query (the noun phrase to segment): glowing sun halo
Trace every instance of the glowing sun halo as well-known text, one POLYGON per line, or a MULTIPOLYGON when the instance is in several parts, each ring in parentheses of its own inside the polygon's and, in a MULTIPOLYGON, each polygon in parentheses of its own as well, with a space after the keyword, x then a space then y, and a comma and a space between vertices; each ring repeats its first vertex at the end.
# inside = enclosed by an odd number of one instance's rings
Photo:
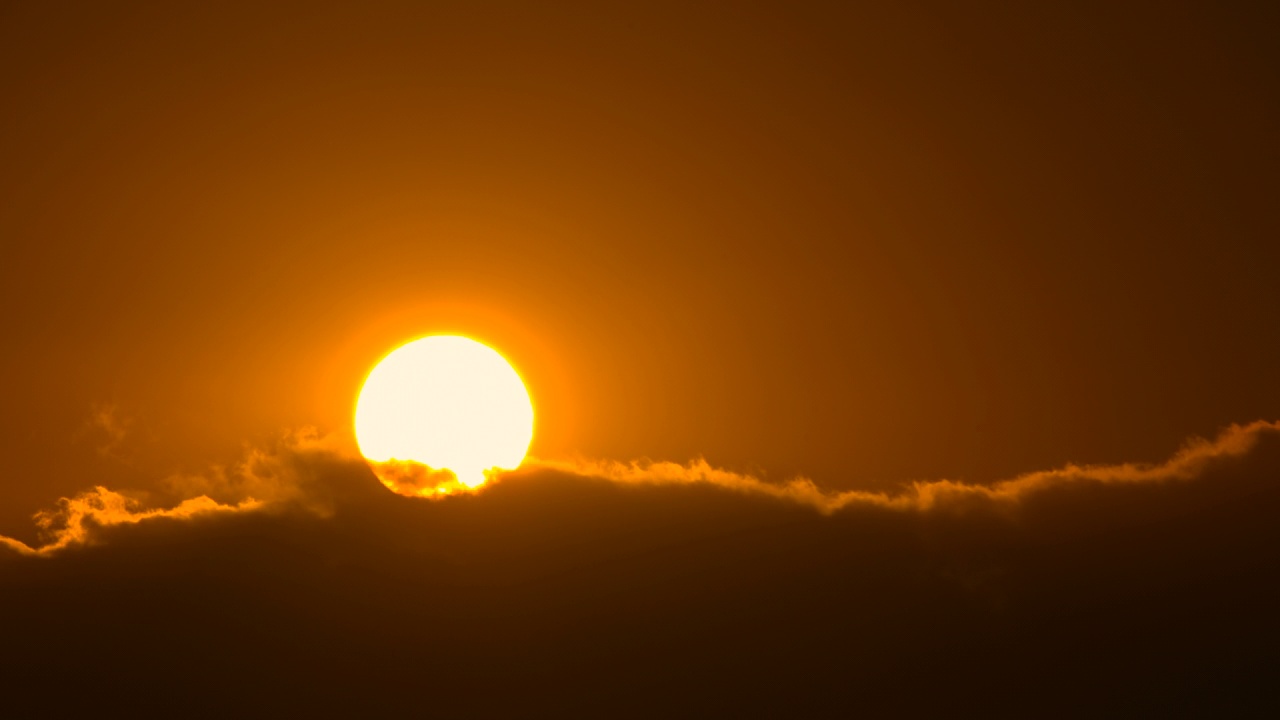
MULTIPOLYGON (((485 482, 484 472, 493 468, 513 469, 523 461, 533 434, 533 408, 527 391, 517 372, 497 351, 466 337, 441 335, 421 338, 397 348, 380 361, 370 373, 360 390, 355 413, 356 438, 362 454, 375 465, 403 466, 415 462, 435 470, 449 469, 461 484, 472 488, 485 482)), ((403 492, 402 484, 379 471, 380 478, 391 488, 403 492)), ((417 482, 416 491, 425 495, 433 490, 417 482)))

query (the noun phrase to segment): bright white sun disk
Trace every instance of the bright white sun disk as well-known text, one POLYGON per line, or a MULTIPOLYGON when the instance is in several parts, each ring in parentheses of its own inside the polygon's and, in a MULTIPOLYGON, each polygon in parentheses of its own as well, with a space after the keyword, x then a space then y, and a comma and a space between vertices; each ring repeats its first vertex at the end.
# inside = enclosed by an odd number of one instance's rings
POLYGON ((370 373, 359 394, 355 416, 355 434, 362 454, 372 462, 413 461, 437 470, 450 469, 462 484, 473 487, 484 483, 484 472, 493 468, 512 469, 520 465, 531 441, 533 428, 533 408, 525 386, 512 366, 496 351, 476 341, 460 336, 429 336, 403 345, 386 356, 370 373))

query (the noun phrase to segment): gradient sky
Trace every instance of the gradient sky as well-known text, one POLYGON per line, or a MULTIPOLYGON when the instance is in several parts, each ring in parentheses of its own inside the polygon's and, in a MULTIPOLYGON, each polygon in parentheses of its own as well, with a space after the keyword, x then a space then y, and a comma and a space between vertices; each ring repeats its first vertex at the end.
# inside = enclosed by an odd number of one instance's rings
MULTIPOLYGON (((903 492, 912 481, 992 484, 1068 464, 1165 463, 1190 439, 1280 417, 1280 212, 1279 13, 1258 3, 416 3, 6 3, 0 4, 0 309, 3 319, 0 534, 34 547, 42 540, 32 515, 100 485, 161 509, 202 494, 231 505, 247 499, 249 485, 208 480, 256 452, 278 459, 281 434, 313 426, 336 455, 305 461, 358 486, 372 477, 348 457, 355 395, 370 366, 393 346, 427 333, 464 333, 502 350, 526 380, 538 414, 532 452, 547 493, 500 487, 457 506, 387 510, 390 499, 344 503, 272 481, 253 486, 301 513, 201 522, 189 545, 212 570, 186 585, 172 573, 191 556, 154 558, 146 537, 182 538, 184 523, 111 528, 110 539, 48 558, 0 562, 7 601, 38 615, 59 587, 106 593, 139 623, 149 617, 92 567, 124 567, 176 603, 195 589, 251 606, 259 580, 286 598, 335 580, 323 558, 341 554, 342 577, 377 577, 387 598, 428 581, 395 564, 461 541, 442 530, 393 530, 339 553, 339 541, 385 522, 500 526, 550 555, 449 555, 490 585, 527 588, 548 608, 596 580, 584 567, 608 567, 623 595, 647 577, 712 602, 790 575, 781 559, 758 563, 767 541, 730 539, 785 526, 777 545, 807 557, 794 596, 776 593, 742 611, 755 624, 774 611, 833 607, 858 587, 895 618, 935 609, 911 577, 1011 578, 994 605, 942 604, 931 657, 972 637, 971 613, 991 613, 1022 653, 1043 648, 1022 631, 1075 611, 1060 590, 1101 551, 1052 522, 1015 521, 1026 532, 945 526, 968 555, 958 565, 903 537, 931 536, 927 511, 915 520, 831 521, 804 503, 775 499, 746 509, 739 485, 660 486, 633 511, 565 478, 607 476, 593 461, 691 462, 775 484, 803 475, 824 492, 903 492), (706 554, 657 574, 636 557, 662 552, 667 531, 706 554), (1060 579, 1021 576, 1032 548, 1061 546, 1060 579), (271 579, 292 541, 306 560, 295 583, 271 579), (626 542, 576 515, 592 508, 634 529, 626 542), (542 581, 512 580, 502 563, 527 562, 542 581), (255 544, 269 548, 250 570, 230 570, 255 544), (543 512, 567 525, 539 546, 543 512), (730 579, 712 589, 693 579, 718 566, 730 579), (892 572, 862 555, 883 540, 892 572), (823 573, 846 573, 828 593, 823 573)), ((1246 501, 1206 500, 1111 498, 1096 519, 1072 496, 1058 516, 1047 499, 1031 515, 1099 525, 1110 543, 1148 522, 1125 515, 1133 508, 1178 507, 1149 543, 1154 556, 1179 533, 1270 526, 1246 501)), ((1180 587, 1191 599, 1160 612, 1194 613, 1219 564, 1179 571, 1136 557, 1087 575, 1091 593, 1138 567, 1155 567, 1149 588, 1139 572, 1120 595, 1180 587)), ((1182 478, 1227 473, 1257 498, 1274 497, 1273 426, 1261 425, 1238 470, 1187 471, 1182 478)), ((728 694, 734 675, 709 672, 718 657, 751 658, 741 630, 712 625, 703 641, 672 640, 671 653, 705 652, 704 685, 728 694)), ((1246 535, 1207 548, 1208 558, 1242 557, 1226 585, 1257 601, 1270 554, 1238 555, 1246 535)), ((808 658, 844 683, 829 645, 794 627, 758 646, 808 658)), ((491 598, 497 630, 479 645, 501 654, 500 634, 558 642, 491 598)), ((681 606, 676 591, 654 590, 662 628, 691 626, 710 605, 681 606)), ((904 647, 895 658, 882 688, 907 688, 918 659, 904 647)), ((1210 654, 1238 649, 1202 624, 1188 646, 1210 654)), ((554 611, 579 651, 591 628, 554 611)), ((1140 664, 1148 652, 1110 636, 1111 650, 1140 664)), ((583 616, 606 625, 608 599, 593 595, 583 616)), ((276 610, 272 647, 297 649, 276 610)), ((1133 619, 1096 601, 1104 625, 1133 619)), ((354 651, 354 630, 329 646, 354 651)), ((926 662, 921 682, 945 673, 926 662)), ((844 641, 858 633, 832 619, 844 641)))

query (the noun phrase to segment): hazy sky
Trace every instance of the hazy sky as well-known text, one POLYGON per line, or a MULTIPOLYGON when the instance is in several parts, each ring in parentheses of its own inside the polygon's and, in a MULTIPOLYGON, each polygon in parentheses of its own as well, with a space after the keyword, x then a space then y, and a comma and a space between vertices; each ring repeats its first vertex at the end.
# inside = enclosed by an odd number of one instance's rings
MULTIPOLYGON (((911 688, 907 667, 934 679, 972 637, 1007 637, 1019 653, 1042 647, 1030 631, 1074 614, 1072 574, 1149 521, 1163 529, 1137 547, 1174 553, 1174 530, 1217 538, 1185 575, 1144 555, 1084 574, 1085 595, 1138 567, 1155 567, 1149 588, 1138 573, 1119 594, 1133 602, 1175 588, 1192 598, 1154 613, 1188 613, 1214 582, 1257 600, 1268 555, 1238 555, 1248 536, 1217 537, 1216 527, 1268 528, 1249 501, 1184 500, 1103 499, 1096 519, 1072 495, 1057 516, 1049 492, 1030 516, 1099 525, 1107 543, 1024 517, 998 529, 942 524, 926 509, 877 509, 874 522, 730 484, 663 485, 643 500, 596 497, 603 461, 691 462, 770 484, 806 476, 822 491, 906 492, 910 481, 988 484, 1063 466, 1166 462, 1190 438, 1280 417, 1280 241, 1280 61, 1277 11, 1257 3, 427 3, 7 3, 0 4, 0 312, 3 318, 0 535, 40 546, 33 514, 99 486, 137 499, 127 512, 171 508, 202 494, 231 506, 257 493, 267 510, 222 510, 112 529, 104 545, 0 564, 5 602, 48 613, 58 588, 107 593, 137 623, 148 617, 91 557, 180 604, 189 591, 252 606, 261 580, 286 603, 323 584, 377 576, 381 594, 514 582, 545 607, 580 653, 595 630, 609 638, 608 599, 592 594, 580 622, 560 604, 597 580, 585 567, 610 567, 621 595, 658 582, 656 613, 636 627, 709 627, 704 638, 660 639, 633 658, 701 657, 703 685, 727 692, 736 671, 714 674, 715 657, 752 666, 752 646, 825 667, 823 699, 868 659, 847 659, 799 626, 746 645, 768 614, 810 607, 845 642, 859 633, 830 612, 864 592, 867 612, 940 612, 925 644, 941 666, 900 650, 882 688, 911 688), (497 347, 525 377, 537 414, 528 484, 431 507, 314 498, 294 477, 330 474, 358 486, 372 478, 349 454, 354 396, 374 361, 400 342, 438 332, 462 333, 497 347), (535 548, 494 563, 530 564, 533 581, 436 547, 460 543, 470 512, 535 548), (312 426, 332 453, 266 482, 235 463, 278 453, 280 436, 312 426), (769 559, 760 531, 805 558, 794 591, 743 605, 744 627, 701 623, 713 602, 788 584, 788 560, 769 559), (428 581, 406 569, 416 552, 445 554, 477 576, 428 581), (703 560, 658 571, 636 559, 702 542, 703 560), (149 546, 184 534, 204 573, 188 583, 173 573, 193 556, 149 546), (1056 581, 1024 574, 1042 547, 1061 547, 1056 581), (633 534, 624 542, 579 515, 598 511, 633 534), (962 562, 914 539, 954 534, 962 562), (294 580, 279 580, 286 546, 306 559, 294 580), (946 600, 994 581, 1000 601, 946 600), (993 613, 999 633, 977 633, 969 613, 993 613), (540 545, 544 512, 569 527, 540 545), (883 542, 891 571, 862 554, 883 542), (1140 515, 1166 502, 1171 525, 1140 515), (367 539, 378 518, 398 529, 367 539), (723 585, 703 571, 724 566, 723 585)), ((1273 426, 1257 426, 1233 476, 1257 498, 1274 496, 1273 426)), ((496 629, 479 646, 499 655, 503 636, 557 644, 555 632, 491 597, 496 629)), ((308 625, 289 625, 272 605, 269 646, 288 655, 308 625)), ((1240 646, 1200 624, 1186 646, 1213 653, 1240 646)), ((1107 635, 1110 650, 1141 664, 1159 631, 1138 644, 1107 635)), ((1089 601, 1103 623, 1132 623, 1131 607, 1089 601)), ((342 620, 330 647, 356 653, 357 623, 342 620)), ((600 642, 601 657, 619 659, 629 645, 600 642)), ((166 635, 151 627, 142 645, 158 653, 166 635)), ((419 655, 392 654, 408 675, 419 655)), ((357 612, 330 598, 324 612, 357 612)), ((100 523, 112 506, 94 494, 100 523)))

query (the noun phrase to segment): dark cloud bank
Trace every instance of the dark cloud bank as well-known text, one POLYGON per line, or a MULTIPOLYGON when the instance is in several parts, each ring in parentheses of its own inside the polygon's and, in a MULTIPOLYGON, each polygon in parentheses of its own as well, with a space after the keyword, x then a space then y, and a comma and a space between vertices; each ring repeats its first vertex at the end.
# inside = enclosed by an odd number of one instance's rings
POLYGON ((428 501, 392 495, 361 464, 298 443, 257 458, 250 480, 260 496, 274 481, 293 489, 249 505, 235 482, 205 483, 205 499, 181 513, 104 526, 90 513, 77 521, 83 534, 46 557, 0 548, 1 689, 14 717, 90 713, 156 716, 569 716, 592 717, 999 716, 1003 717, 1215 715, 1275 704, 1277 572, 1280 567, 1280 426, 1258 423, 1192 446, 1161 467, 1068 468, 982 489, 937 483, 908 489, 899 497, 815 501, 812 488, 762 489, 703 468, 547 466, 511 474, 479 494, 428 501))

